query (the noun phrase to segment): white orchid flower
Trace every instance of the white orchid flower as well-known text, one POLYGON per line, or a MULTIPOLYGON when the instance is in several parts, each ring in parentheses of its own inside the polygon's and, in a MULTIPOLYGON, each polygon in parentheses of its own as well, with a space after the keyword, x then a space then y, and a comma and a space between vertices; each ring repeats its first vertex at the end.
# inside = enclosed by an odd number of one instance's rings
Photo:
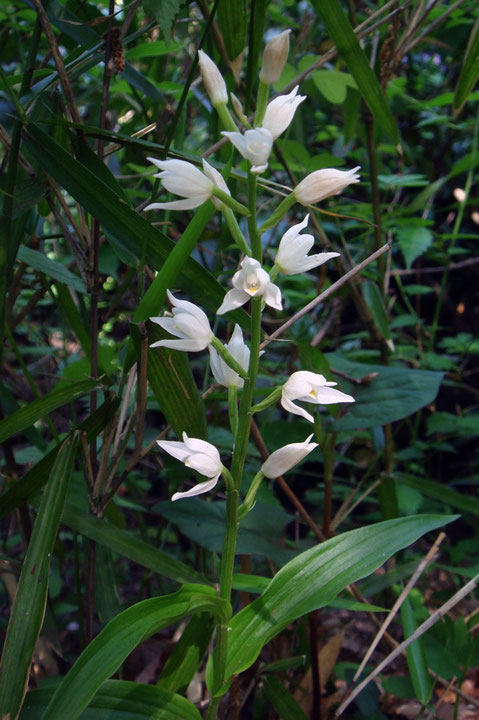
POLYGON ((251 172, 258 174, 262 173, 268 168, 268 159, 272 148, 273 140, 272 133, 266 128, 261 127, 248 130, 243 134, 239 132, 222 131, 222 135, 226 136, 232 143, 244 158, 250 162, 251 166, 251 172))
POLYGON ((272 453, 262 465, 261 470, 267 478, 274 479, 284 474, 296 465, 318 446, 318 443, 310 442, 313 435, 311 434, 303 443, 292 443, 285 446, 272 453))
POLYGON ((218 68, 214 62, 201 48, 198 52, 200 71, 204 85, 213 107, 223 104, 227 104, 228 100, 228 95, 225 82, 218 68))
POLYGON ((300 234, 301 230, 307 226, 309 219, 309 214, 307 214, 302 222, 291 227, 281 238, 276 256, 275 263, 282 273, 288 275, 294 275, 308 271, 323 264, 333 258, 339 256, 339 253, 333 252, 324 252, 308 256, 308 252, 312 247, 314 243, 314 237, 309 234, 300 234))
MULTIPOLYGON (((217 351, 210 345, 209 347, 211 370, 216 381, 225 387, 234 387, 241 389, 244 384, 244 380, 219 356, 217 351)), ((250 350, 244 342, 241 328, 237 323, 229 341, 225 346, 230 354, 247 373, 248 370, 250 355, 250 350)))
POLYGON ((206 476, 210 480, 198 484, 189 491, 176 493, 172 497, 172 501, 201 494, 209 491, 216 485, 223 469, 223 467, 218 450, 211 444, 200 439, 190 438, 183 432, 183 442, 173 441, 156 441, 159 446, 173 457, 179 460, 200 474, 206 476))
POLYGON ((314 417, 303 408, 295 404, 294 400, 316 404, 334 404, 344 402, 355 402, 353 397, 333 388, 337 383, 329 381, 322 375, 308 371, 299 371, 292 374, 283 387, 281 401, 283 408, 289 412, 302 416, 311 422, 314 422, 314 417))
POLYGON ((186 199, 166 202, 155 202, 148 205, 144 211, 160 209, 185 210, 197 208, 210 198, 218 209, 221 209, 223 205, 213 194, 215 187, 231 195, 222 175, 203 159, 203 165, 204 173, 193 164, 179 159, 159 160, 149 157, 148 159, 161 171, 153 176, 160 179, 165 189, 186 199))
POLYGON ((212 341, 214 337, 206 314, 197 306, 190 302, 177 299, 168 289, 167 294, 173 309, 173 317, 150 317, 151 321, 159 325, 170 334, 177 336, 179 340, 165 339, 152 343, 150 347, 165 347, 176 350, 197 352, 205 349, 212 341))
POLYGON ((328 197, 339 193, 351 184, 359 182, 359 175, 355 172, 361 168, 358 166, 348 171, 342 171, 334 169, 323 169, 312 172, 297 185, 293 192, 295 199, 300 203, 304 205, 309 205, 315 203, 328 197))
POLYGON ((280 77, 288 56, 289 50, 289 35, 291 30, 287 29, 274 37, 267 43, 263 51, 262 64, 259 77, 260 81, 266 84, 274 84, 280 77))
POLYGON ((292 121, 297 108, 306 98, 306 96, 298 96, 297 93, 300 86, 296 86, 289 94, 279 96, 272 100, 267 106, 262 123, 262 127, 269 130, 275 140, 287 129, 292 121))
POLYGON ((223 302, 216 312, 220 315, 235 309, 246 303, 252 297, 262 296, 266 304, 278 310, 282 310, 281 292, 278 286, 272 283, 268 274, 261 266, 258 261, 250 257, 246 257, 241 264, 241 270, 237 271, 232 279, 233 289, 227 292, 223 302))

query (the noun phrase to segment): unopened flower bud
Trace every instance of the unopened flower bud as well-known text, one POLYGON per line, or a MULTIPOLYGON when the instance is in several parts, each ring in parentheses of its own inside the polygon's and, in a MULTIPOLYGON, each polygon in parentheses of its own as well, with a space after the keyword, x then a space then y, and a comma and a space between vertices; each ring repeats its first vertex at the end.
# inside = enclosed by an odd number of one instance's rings
POLYGON ((205 88, 213 106, 216 107, 223 104, 226 105, 228 101, 228 95, 225 82, 218 68, 211 58, 202 50, 198 50, 200 71, 205 88))
POLYGON ((263 54, 261 71, 259 77, 261 82, 268 84, 272 84, 278 81, 286 62, 289 51, 289 34, 292 30, 288 29, 272 38, 266 45, 263 54))
POLYGON ((345 189, 348 185, 359 182, 359 175, 355 172, 361 168, 358 166, 348 171, 342 171, 330 168, 317 170, 305 177, 296 187, 293 192, 296 200, 303 205, 310 205, 340 192, 345 189))

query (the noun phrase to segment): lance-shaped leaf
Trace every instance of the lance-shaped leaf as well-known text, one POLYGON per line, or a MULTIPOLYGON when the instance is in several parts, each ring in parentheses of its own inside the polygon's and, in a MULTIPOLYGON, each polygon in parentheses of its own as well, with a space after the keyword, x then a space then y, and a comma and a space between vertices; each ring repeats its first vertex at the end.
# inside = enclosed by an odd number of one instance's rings
POLYGON ((87 706, 104 681, 112 675, 135 647, 161 629, 190 615, 203 612, 208 612, 224 623, 228 622, 231 612, 231 608, 228 602, 217 597, 215 589, 200 585, 185 585, 177 593, 147 600, 136 604, 121 613, 105 627, 83 652, 57 689, 44 715, 42 720, 76 720, 87 706))
POLYGON ((51 554, 60 522, 77 448, 79 433, 75 432, 61 447, 50 475, 46 491, 43 496, 23 565, 15 600, 7 631, 0 669, 0 707, 2 711, 2 717, 17 718, 27 686, 29 671, 35 645, 42 626, 48 590, 48 578, 51 554))
MULTIPOLYGON (((233 617, 230 626, 226 664, 225 683, 235 674, 247 669, 258 656, 263 646, 294 620, 328 604, 348 585, 372 573, 394 553, 412 543, 423 534, 452 521, 458 516, 421 515, 391 520, 348 532, 333 538, 301 554, 288 563, 277 573, 261 596, 233 617)), ((211 662, 209 664, 207 678, 208 684, 214 694, 221 694, 223 689, 212 686, 211 662)))

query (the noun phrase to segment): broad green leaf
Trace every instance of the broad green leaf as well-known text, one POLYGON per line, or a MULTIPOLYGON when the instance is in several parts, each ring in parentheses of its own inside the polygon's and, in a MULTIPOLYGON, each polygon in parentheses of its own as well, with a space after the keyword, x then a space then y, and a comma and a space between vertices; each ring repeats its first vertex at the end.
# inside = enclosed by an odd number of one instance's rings
POLYGON ((157 686, 174 692, 185 690, 193 678, 210 643, 214 628, 214 621, 212 617, 204 613, 192 617, 179 640, 174 647, 160 675, 157 686))
POLYGON ((268 675, 263 680, 263 686, 266 697, 282 720, 308 720, 308 717, 301 708, 291 693, 287 690, 282 682, 272 675, 268 675))
POLYGON ((410 269, 413 262, 425 252, 432 245, 433 239, 433 234, 429 229, 420 225, 403 225, 397 229, 396 234, 398 239, 398 243, 400 247, 406 263, 406 267, 410 269))
POLYGON ((459 416, 452 413, 444 412, 436 412, 427 418, 427 434, 430 435, 434 433, 443 433, 449 435, 454 435, 458 437, 470 438, 479 435, 479 414, 475 413, 459 416))
POLYGON ((361 47, 351 25, 338 0, 311 0, 311 4, 324 23, 330 36, 344 59, 352 76, 356 82, 364 101, 384 131, 395 143, 399 143, 399 134, 396 122, 382 90, 377 77, 370 65, 370 61, 361 47))
MULTIPOLYGON (((274 577, 262 595, 231 619, 226 664, 225 683, 235 674, 247 669, 257 658, 263 646, 290 623, 314 610, 329 604, 345 587, 372 573, 397 551, 411 544, 423 534, 454 520, 457 516, 421 515, 387 521, 341 534, 302 553, 284 566, 274 577)), ((210 673, 206 681, 214 694, 221 693, 221 688, 212 687, 210 673)))
MULTIPOLYGON (((222 552, 225 522, 225 502, 206 503, 198 498, 187 498, 180 503, 162 502, 154 506, 153 510, 177 525, 182 533, 210 551, 222 552)), ((285 562, 295 555, 294 551, 283 548, 281 540, 282 529, 292 518, 283 509, 264 505, 258 501, 251 512, 247 514, 240 525, 236 549, 238 554, 265 554, 279 564, 285 562)))
MULTIPOLYGON (((0 519, 13 510, 21 503, 27 500, 40 490, 47 481, 51 470, 62 444, 60 444, 46 455, 38 462, 17 482, 0 496, 0 519)), ((119 405, 119 399, 111 395, 93 414, 87 417, 77 428, 86 433, 88 443, 100 434, 106 425, 111 420, 119 405)))
POLYGON ((269 0, 257 0, 249 6, 250 19, 248 37, 247 67, 246 72, 246 86, 244 110, 247 115, 249 113, 253 86, 255 85, 258 74, 258 62, 263 46, 263 42, 265 23, 265 17, 269 0))
POLYGON ((218 4, 217 11, 217 15, 224 43, 224 46, 229 59, 233 61, 240 55, 245 48, 246 42, 248 19, 248 15, 247 0, 221 0, 218 4))
POLYGON ((319 70, 311 73, 311 78, 319 90, 329 102, 336 104, 341 104, 346 100, 348 86, 357 90, 357 85, 351 74, 333 70, 319 70))
POLYGON ((110 677, 134 648, 149 637, 169 625, 195 613, 208 612, 223 622, 228 622, 231 610, 228 602, 217 597, 216 591, 212 588, 200 585, 186 585, 174 594, 150 599, 136 604, 124 611, 108 624, 83 652, 57 689, 45 712, 43 720, 76 720, 87 706, 104 681, 110 677))
POLYGON ((64 442, 59 451, 50 475, 46 491, 43 495, 25 558, 7 631, 0 669, 0 706, 3 717, 17 718, 28 684, 29 672, 35 645, 41 630, 47 598, 50 560, 61 517, 76 454, 80 434, 76 432, 64 442))
MULTIPOLYGON (((182 438, 182 433, 186 432, 189 436, 206 439, 207 435, 207 428, 205 407, 194 380, 188 358, 187 353, 166 348, 149 348, 152 343, 168 337, 167 333, 154 323, 148 323, 148 351, 147 367, 148 381, 162 412, 178 438, 182 438)), ((131 333, 137 354, 139 359, 141 348, 141 340, 138 327, 131 324, 131 333)))
POLYGON ((180 583, 199 582, 204 584, 205 580, 198 572, 127 531, 119 528, 102 519, 96 517, 76 506, 67 503, 64 510, 62 522, 77 532, 121 555, 163 576, 180 583))
POLYGON ((183 50, 183 44, 172 40, 168 42, 161 40, 156 40, 158 41, 146 42, 137 44, 136 46, 127 50, 126 54, 127 60, 140 59, 154 57, 165 55, 183 50))
POLYGON ((364 299, 372 316, 374 322, 379 332, 385 340, 391 340, 391 333, 388 319, 383 297, 377 285, 374 281, 365 280, 361 284, 364 299))
POLYGON ((350 394, 355 398, 355 403, 351 403, 344 416, 335 421, 335 429, 339 431, 349 431, 361 428, 369 428, 403 419, 433 401, 438 393, 443 376, 443 372, 417 370, 400 367, 389 367, 359 363, 348 360, 339 354, 327 354, 327 358, 333 371, 336 369, 358 379, 369 376, 369 382, 361 385, 353 385, 341 378, 338 379, 338 388, 350 394))
POLYGON ((0 443, 12 436, 28 428, 47 414, 64 405, 75 400, 91 390, 101 387, 101 383, 96 380, 91 379, 75 382, 71 382, 67 384, 62 383, 48 394, 41 398, 32 402, 26 406, 18 410, 11 415, 0 422, 0 443))
POLYGON ((101 578, 101 582, 95 582, 95 604, 101 624, 104 625, 122 611, 122 605, 119 594, 115 569, 115 562, 116 558, 108 547, 98 544, 95 553, 95 578, 101 578))
MULTIPOLYGON (((102 685, 87 708, 81 713, 81 720, 106 720, 113 717, 117 720, 201 720, 201 715, 194 705, 186 699, 167 690, 153 686, 120 680, 107 680, 102 685)), ((48 689, 33 690, 27 694, 19 720, 42 720, 44 712, 52 696, 52 690, 48 689)), ((68 713, 63 720, 69 719, 68 713)))
MULTIPOLYGON (((428 672, 428 665, 422 637, 420 637, 409 645, 406 651, 409 670, 411 678, 417 698, 420 702, 426 704, 429 702, 433 688, 433 684, 428 672)), ((413 610, 408 597, 406 597, 401 606, 401 617, 404 639, 408 638, 414 633, 417 628, 413 610)))
POLYGON ((21 246, 18 251, 17 255, 17 259, 23 262, 39 272, 43 273, 49 277, 71 287, 75 290, 81 293, 86 293, 86 289, 82 280, 65 267, 62 263, 49 258, 43 253, 25 246, 21 246))
POLYGON ((471 495, 462 494, 452 489, 441 483, 423 478, 415 476, 409 473, 396 473, 397 480, 417 490, 424 496, 436 499, 445 505, 466 513, 472 513, 479 516, 479 499, 471 495))
POLYGON ((453 105, 454 110, 458 112, 466 101, 478 78, 479 74, 479 19, 477 19, 471 31, 463 63, 457 84, 455 89, 453 105))

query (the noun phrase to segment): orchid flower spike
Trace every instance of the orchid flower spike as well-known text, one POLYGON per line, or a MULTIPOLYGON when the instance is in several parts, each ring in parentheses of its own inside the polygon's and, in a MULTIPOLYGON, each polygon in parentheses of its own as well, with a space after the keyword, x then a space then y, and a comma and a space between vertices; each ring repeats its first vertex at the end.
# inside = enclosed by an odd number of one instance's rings
POLYGON ((263 173, 268 168, 268 159, 272 148, 273 140, 273 136, 270 130, 264 127, 257 128, 248 130, 243 134, 239 132, 222 131, 222 135, 226 136, 245 159, 249 161, 251 165, 251 172, 257 174, 263 173))
POLYGON ((296 95, 300 86, 296 86, 289 94, 279 96, 274 99, 267 105, 264 117, 262 123, 262 127, 269 130, 275 140, 288 128, 292 121, 297 108, 306 98, 305 96, 296 95))
POLYGON ((222 104, 227 104, 228 100, 228 95, 225 82, 218 68, 214 62, 201 48, 198 52, 200 72, 205 88, 214 108, 222 104))
POLYGON ((227 292, 221 305, 217 310, 217 314, 223 314, 239 307, 247 302, 252 297, 262 296, 266 304, 281 311, 282 307, 281 292, 278 286, 272 283, 268 274, 262 267, 259 261, 247 256, 241 263, 241 270, 237 271, 232 279, 233 289, 227 292))
POLYGON ((168 202, 152 203, 146 207, 145 211, 158 209, 185 210, 196 208, 208 200, 211 199, 217 209, 223 209, 223 203, 212 195, 216 187, 229 195, 231 194, 221 174, 204 160, 202 161, 204 173, 193 164, 179 159, 159 160, 149 157, 150 161, 162 171, 153 176, 161 180, 165 189, 186 199, 180 200, 168 202))
POLYGON ((318 446, 318 443, 310 442, 313 435, 311 434, 303 443, 292 443, 285 446, 272 453, 262 465, 261 470, 267 478, 274 479, 282 475, 291 469, 318 446))
POLYGON ((293 192, 295 199, 303 205, 310 205, 331 196, 339 193, 349 185, 359 182, 359 175, 355 172, 361 168, 359 166, 347 171, 342 171, 334 169, 322 169, 312 172, 301 181, 296 187, 293 192))
POLYGON ((299 371, 292 374, 283 386, 281 401, 283 408, 289 412, 302 416, 311 422, 314 422, 314 417, 303 408, 295 404, 294 400, 316 404, 334 404, 342 402, 355 402, 353 397, 333 388, 338 383, 327 381, 323 375, 307 371, 299 371))
POLYGON ((173 307, 173 317, 150 317, 151 321, 159 325, 169 333, 176 336, 180 340, 166 339, 152 343, 150 347, 163 347, 183 351, 200 351, 204 349, 212 342, 214 335, 212 331, 206 314, 198 307, 192 303, 175 298, 169 290, 167 292, 168 298, 173 307))
MULTIPOLYGON (((217 382, 225 387, 235 387, 239 389, 243 388, 244 382, 240 375, 227 365, 225 361, 220 357, 214 347, 210 345, 209 348, 211 369, 214 377, 217 382)), ((237 323, 229 341, 225 346, 230 354, 247 373, 248 370, 250 355, 250 350, 244 342, 241 328, 237 323)))
POLYGON ((272 84, 276 82, 281 75, 287 59, 289 51, 289 35, 291 30, 287 29, 272 38, 266 45, 263 52, 262 63, 259 77, 260 81, 266 84, 272 84))
POLYGON ((198 484, 189 491, 176 493, 172 497, 172 501, 201 494, 207 492, 215 487, 221 474, 223 467, 218 450, 211 444, 200 439, 190 438, 183 432, 183 442, 173 441, 156 441, 159 446, 173 457, 179 460, 200 474, 206 476, 210 480, 198 484))
POLYGON ((300 231, 307 226, 309 219, 309 214, 307 214, 302 222, 291 227, 282 237, 280 241, 275 261, 275 265, 279 268, 282 273, 286 275, 294 275, 306 272, 321 265, 331 259, 340 255, 334 252, 323 252, 313 255, 308 256, 308 252, 312 247, 314 243, 314 237, 309 234, 300 234, 300 231))

